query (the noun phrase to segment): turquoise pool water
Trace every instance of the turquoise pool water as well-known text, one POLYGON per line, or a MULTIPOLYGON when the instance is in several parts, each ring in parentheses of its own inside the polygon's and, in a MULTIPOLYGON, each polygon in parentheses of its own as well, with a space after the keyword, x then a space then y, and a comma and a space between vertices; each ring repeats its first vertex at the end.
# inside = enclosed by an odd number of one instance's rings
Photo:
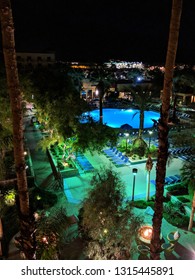
MULTIPOLYGON (((110 109, 103 109, 103 123, 111 127, 116 128, 120 128, 121 126, 122 125, 127 123, 128 124, 132 126, 133 128, 137 129, 139 128, 139 124, 140 118, 139 120, 140 113, 139 115, 139 110, 133 109, 112 109, 108 108, 110 109), (137 113, 134 117, 132 116, 136 113, 137 113)), ((152 111, 145 111, 144 114, 144 128, 148 128, 152 127, 154 123, 152 119, 157 121, 159 119, 160 115, 159 113, 152 111)), ((90 112, 87 112, 82 115, 85 117, 89 115, 93 118, 94 121, 99 121, 99 109, 97 109, 90 112)), ((87 122, 83 118, 82 122, 87 122)))

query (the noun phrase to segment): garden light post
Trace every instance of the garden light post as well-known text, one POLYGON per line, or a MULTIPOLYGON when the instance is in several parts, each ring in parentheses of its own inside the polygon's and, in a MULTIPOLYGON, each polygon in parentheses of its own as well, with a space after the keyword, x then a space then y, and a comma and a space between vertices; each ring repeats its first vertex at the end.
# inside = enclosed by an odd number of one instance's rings
POLYGON ((137 173, 138 169, 137 168, 133 168, 132 170, 133 176, 133 182, 132 195, 132 201, 134 201, 135 185, 135 180, 137 173))
POLYGON ((146 201, 149 201, 150 197, 150 173, 152 169, 153 165, 153 162, 151 156, 149 155, 147 160, 146 163, 146 169, 148 172, 147 181, 146 196, 146 201))
POLYGON ((129 133, 124 133, 126 141, 126 147, 125 150, 127 154, 127 147, 128 141, 129 133))
POLYGON ((148 131, 149 133, 149 150, 150 148, 151 140, 151 136, 153 132, 152 131, 148 131))

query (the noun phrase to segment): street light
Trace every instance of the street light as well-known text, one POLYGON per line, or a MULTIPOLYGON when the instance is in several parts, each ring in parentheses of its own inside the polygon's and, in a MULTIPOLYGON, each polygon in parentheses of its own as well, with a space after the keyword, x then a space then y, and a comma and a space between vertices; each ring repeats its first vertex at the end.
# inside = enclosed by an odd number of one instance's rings
POLYGON ((126 139, 126 149, 125 150, 127 154, 127 147, 128 141, 129 133, 124 133, 124 135, 126 139))
POLYGON ((135 178, 138 171, 138 169, 137 168, 133 168, 132 170, 133 176, 133 182, 132 195, 132 201, 134 201, 135 185, 135 178))
POLYGON ((150 150, 151 139, 151 135, 154 133, 152 131, 148 131, 149 133, 149 148, 150 150))

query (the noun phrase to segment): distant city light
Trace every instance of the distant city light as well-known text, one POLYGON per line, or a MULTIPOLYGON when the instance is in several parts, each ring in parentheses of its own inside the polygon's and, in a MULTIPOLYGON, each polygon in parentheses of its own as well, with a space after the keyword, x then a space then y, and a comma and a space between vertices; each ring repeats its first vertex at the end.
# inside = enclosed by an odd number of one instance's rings
POLYGON ((140 75, 138 78, 137 76, 137 81, 139 82, 143 79, 140 75))

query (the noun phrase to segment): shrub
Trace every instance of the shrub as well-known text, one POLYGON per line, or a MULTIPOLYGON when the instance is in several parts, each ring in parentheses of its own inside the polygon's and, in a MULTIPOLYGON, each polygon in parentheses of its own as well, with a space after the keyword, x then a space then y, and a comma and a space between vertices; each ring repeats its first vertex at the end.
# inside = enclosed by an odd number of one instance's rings
POLYGON ((53 206, 53 205, 57 203, 57 195, 53 193, 50 191, 45 190, 37 187, 35 187, 30 194, 30 202, 34 210, 40 210, 48 208, 53 206))
POLYGON ((187 203, 191 201, 187 198, 183 196, 180 196, 176 198, 180 199, 178 200, 181 201, 183 203, 187 203))
POLYGON ((167 221, 168 222, 174 226, 181 228, 186 228, 188 226, 189 222, 189 217, 186 216, 178 213, 179 214, 175 216, 171 216, 167 213, 164 213, 163 215, 164 217, 167 221))
POLYGON ((188 194, 188 188, 183 186, 184 185, 179 184, 177 185, 170 186, 166 188, 169 193, 176 196, 177 195, 183 195, 188 194))
POLYGON ((145 200, 136 200, 138 201, 134 201, 133 206, 141 209, 145 209, 147 206, 151 206, 149 207, 154 208, 154 201, 150 201, 146 202, 145 200))

